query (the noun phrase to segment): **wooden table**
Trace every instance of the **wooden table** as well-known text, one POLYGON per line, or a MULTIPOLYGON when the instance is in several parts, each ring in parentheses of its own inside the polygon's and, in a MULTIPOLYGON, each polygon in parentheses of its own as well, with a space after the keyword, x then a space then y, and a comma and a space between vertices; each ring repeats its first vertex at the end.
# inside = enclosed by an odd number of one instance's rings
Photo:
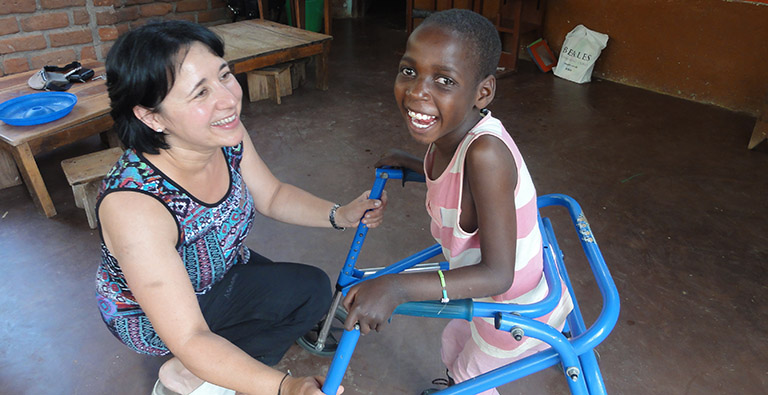
MULTIPOLYGON (((110 130, 113 122, 109 114, 109 102, 104 79, 73 84, 67 92, 75 94, 78 98, 77 103, 70 114, 58 120, 40 125, 26 126, 12 126, 0 121, 0 189, 20 184, 22 178, 36 206, 48 217, 56 216, 56 210, 41 175, 34 156, 40 153, 46 152, 84 138, 110 130)), ((28 94, 42 92, 28 87, 27 82, 28 78, 38 71, 33 71, 0 78, 0 102, 28 94)), ((94 69, 96 77, 105 72, 102 63, 84 61, 82 66, 94 69)), ((110 138, 114 145, 116 138, 110 138)))
POLYGON ((316 87, 322 90, 328 90, 328 58, 332 36, 313 32, 265 20, 253 19, 218 25, 209 28, 220 36, 225 44, 225 57, 234 73, 238 74, 303 58, 311 58, 315 59, 316 87))
MULTIPOLYGON (((86 83, 75 84, 67 91, 78 96, 78 101, 72 112, 63 118, 46 124, 31 126, 13 126, 0 122, 0 189, 20 184, 23 179, 37 207, 48 217, 56 216, 56 210, 41 175, 34 156, 54 149, 84 138, 110 130, 114 122, 109 115, 110 105, 104 80, 93 80, 86 83)), ((331 36, 308 31, 264 20, 247 20, 210 27, 225 41, 225 58, 229 63, 234 73, 240 73, 304 58, 314 58, 316 62, 316 87, 323 90, 328 89, 328 59, 331 36)), ((0 78, 0 102, 27 94, 40 92, 28 87, 27 80, 35 71, 0 78)), ((84 62, 83 66, 94 69, 97 76, 104 73, 103 65, 95 62, 84 62)), ((117 137, 112 133, 104 135, 113 147, 117 143, 117 137)))

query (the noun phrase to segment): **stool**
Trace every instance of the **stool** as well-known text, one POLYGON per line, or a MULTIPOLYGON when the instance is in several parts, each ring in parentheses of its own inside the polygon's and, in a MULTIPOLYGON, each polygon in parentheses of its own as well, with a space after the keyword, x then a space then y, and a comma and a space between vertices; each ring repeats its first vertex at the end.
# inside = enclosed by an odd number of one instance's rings
POLYGON ((249 100, 252 102, 268 98, 274 99, 277 104, 281 104, 281 97, 293 94, 292 93, 291 73, 289 64, 284 64, 260 69, 247 72, 247 82, 249 93, 249 100))
POLYGON ((102 180, 117 161, 124 151, 121 148, 115 147, 88 154, 63 160, 61 165, 68 182, 72 188, 75 201, 77 207, 85 209, 89 225, 91 229, 97 228, 97 221, 95 209, 97 194, 102 180))

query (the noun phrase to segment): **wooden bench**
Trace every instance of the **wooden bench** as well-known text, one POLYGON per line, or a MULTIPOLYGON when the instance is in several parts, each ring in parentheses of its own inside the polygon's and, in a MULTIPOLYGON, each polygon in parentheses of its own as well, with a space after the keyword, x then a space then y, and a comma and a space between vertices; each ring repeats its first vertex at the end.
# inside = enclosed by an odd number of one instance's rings
POLYGON ((69 183, 72 188, 76 206, 85 210, 89 225, 91 229, 97 228, 96 205, 96 199, 101 182, 123 153, 121 148, 115 147, 72 158, 66 159, 61 162, 61 166, 69 183))

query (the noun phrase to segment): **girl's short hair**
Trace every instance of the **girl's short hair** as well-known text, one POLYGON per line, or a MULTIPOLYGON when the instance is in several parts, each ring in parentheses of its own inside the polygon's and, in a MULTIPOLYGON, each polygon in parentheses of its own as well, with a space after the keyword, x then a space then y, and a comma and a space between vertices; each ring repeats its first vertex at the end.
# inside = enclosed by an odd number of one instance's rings
POLYGON ((477 82, 491 75, 495 75, 502 49, 502 45, 499 34, 491 21, 487 18, 473 11, 465 9, 450 9, 431 14, 418 26, 434 26, 442 28, 454 33, 466 43, 475 68, 477 82))
POLYGON ((124 145, 139 152, 155 154, 161 149, 169 148, 164 133, 158 133, 147 126, 134 115, 134 107, 141 106, 155 112, 159 111, 159 106, 174 84, 176 73, 186 53, 193 43, 201 43, 218 56, 224 57, 224 43, 215 33, 198 24, 185 21, 166 21, 146 24, 119 37, 108 53, 106 61, 107 88, 111 104, 111 112, 116 132, 124 145))

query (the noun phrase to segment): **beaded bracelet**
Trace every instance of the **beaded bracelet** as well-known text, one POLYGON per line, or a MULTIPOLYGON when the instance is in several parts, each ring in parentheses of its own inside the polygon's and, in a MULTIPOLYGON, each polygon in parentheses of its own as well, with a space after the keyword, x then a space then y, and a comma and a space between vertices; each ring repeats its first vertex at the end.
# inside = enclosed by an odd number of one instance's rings
POLYGON ((329 213, 329 220, 333 228, 337 230, 345 230, 345 227, 341 227, 337 225, 336 220, 336 213, 338 209, 340 206, 340 204, 334 204, 329 213))
POLYGON ((440 300, 440 302, 445 304, 449 302, 450 300, 447 294, 445 281, 444 276, 442 270, 437 270, 439 276, 442 288, 442 296, 440 300))

